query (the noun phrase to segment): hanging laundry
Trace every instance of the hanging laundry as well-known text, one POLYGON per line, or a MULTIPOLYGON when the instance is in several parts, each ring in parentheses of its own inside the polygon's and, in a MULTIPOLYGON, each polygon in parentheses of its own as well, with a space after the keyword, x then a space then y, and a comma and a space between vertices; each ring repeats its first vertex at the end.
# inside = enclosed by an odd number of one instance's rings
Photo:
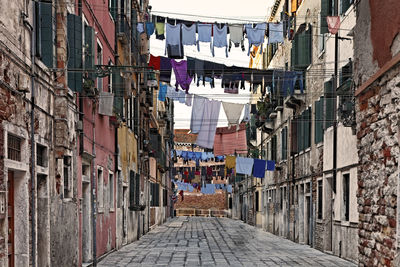
POLYGON ((203 119, 203 117, 205 105, 206 98, 196 95, 194 95, 192 110, 191 115, 190 127, 191 133, 195 133, 193 134, 199 133, 203 119))
POLYGON ((229 127, 230 126, 234 125, 238 125, 240 121, 240 117, 244 106, 243 104, 232 103, 226 102, 222 102, 223 107, 226 115, 227 117, 229 127))
POLYGON ((172 25, 168 23, 166 25, 166 33, 165 50, 165 54, 166 56, 168 51, 168 57, 171 58, 183 58, 183 49, 181 39, 181 24, 173 25, 172 25))
POLYGON ((252 45, 259 46, 260 48, 260 53, 261 55, 262 51, 266 28, 266 23, 259 23, 253 28, 253 24, 246 24, 245 27, 247 38, 249 43, 248 56, 250 55, 250 50, 252 45))
POLYGON ((210 44, 210 51, 212 47, 211 35, 212 37, 212 24, 205 24, 197 23, 198 38, 197 43, 197 48, 199 52, 200 50, 200 42, 209 42, 210 44))
POLYGON ((236 166, 236 157, 234 156, 226 156, 225 165, 226 168, 235 168, 236 166))
POLYGON ((168 83, 170 83, 171 79, 171 73, 172 69, 171 60, 168 58, 164 57, 160 57, 160 81, 168 83))
POLYGON ((100 92, 99 99, 99 114, 107 116, 112 116, 113 114, 114 93, 104 92, 100 92))
POLYGON ((193 192, 194 191, 194 187, 190 184, 188 186, 188 190, 189 192, 193 192))
POLYGON ((149 40, 149 38, 154 32, 155 28, 154 23, 150 22, 146 22, 146 31, 148 38, 149 40))
POLYGON ((266 161, 261 159, 254 159, 253 176, 259 178, 264 178, 265 176, 266 165, 266 161))
POLYGON ((196 59, 191 57, 187 57, 187 72, 190 77, 194 78, 196 72, 195 65, 195 61, 196 59))
POLYGON ((278 70, 274 70, 273 75, 273 90, 274 94, 275 94, 286 97, 287 95, 287 91, 284 90, 284 86, 283 84, 285 76, 285 71, 278 70))
POLYGON ((200 152, 202 153, 202 157, 201 160, 203 161, 207 161, 208 159, 207 153, 205 152, 200 152))
POLYGON ((254 161, 254 159, 252 158, 237 157, 236 160, 236 173, 251 175, 253 167, 254 161))
POLYGON ((275 161, 271 160, 269 160, 267 161, 267 165, 266 169, 270 171, 274 171, 275 169, 275 161))
POLYGON ((187 94, 188 92, 192 78, 188 75, 187 70, 187 61, 185 60, 178 62, 173 59, 171 60, 171 64, 174 70, 176 81, 176 89, 178 89, 178 85, 180 85, 182 89, 186 91, 187 94))
POLYGON ((240 44, 242 51, 245 51, 243 33, 243 25, 239 24, 229 24, 230 41, 229 42, 229 51, 231 50, 232 44, 236 47, 239 47, 240 44))
POLYGON ((193 95, 191 94, 186 94, 185 105, 187 106, 191 106, 192 104, 192 99, 193 95))
POLYGON ((167 85, 167 90, 166 97, 172 100, 178 100, 178 92, 176 92, 175 88, 172 87, 167 85))
POLYGON ((140 22, 137 24, 137 30, 139 34, 143 33, 144 31, 144 23, 140 22))
MULTIPOLYGON (((205 73, 204 68, 204 61, 199 59, 195 59, 195 71, 197 78, 197 86, 199 86, 200 77, 204 77, 205 73)), ((204 81, 203 84, 204 86, 204 81)))
POLYGON ((221 127, 217 128, 215 136, 214 147, 214 153, 218 155, 231 155, 237 153, 243 154, 247 154, 247 147, 246 130, 246 126, 244 123, 239 125, 239 130, 235 129, 237 128, 221 127))
POLYGON ((207 171, 207 176, 212 176, 213 172, 212 167, 206 167, 207 171))
POLYGON ((196 24, 192 24, 191 26, 187 26, 184 24, 182 24, 182 44, 185 45, 196 45, 196 24))
POLYGON ((185 103, 185 100, 186 96, 185 91, 179 90, 178 93, 178 99, 179 103, 185 103))
POLYGON ((215 136, 219 115, 221 105, 221 101, 211 100, 207 100, 205 104, 203 117, 201 127, 197 137, 196 144, 202 147, 212 149, 214 145, 215 136))
POLYGON ((208 61, 204 61, 204 72, 203 81, 203 85, 205 85, 205 82, 209 82, 212 89, 213 88, 215 87, 214 80, 214 62, 208 61))
POLYGON ((151 53, 150 55, 150 59, 148 65, 149 67, 153 67, 154 70, 160 70, 160 57, 158 56, 153 56, 151 53))
POLYGON ((227 187, 227 191, 228 193, 232 193, 232 185, 228 185, 227 187))
POLYGON ((182 199, 180 200, 183 201, 184 199, 184 192, 182 189, 179 193, 179 195, 180 195, 182 199))
POLYGON ((250 104, 246 104, 245 107, 244 115, 243 120, 245 122, 251 121, 249 120, 251 119, 250 112, 250 104))
POLYGON ((330 33, 335 35, 338 31, 340 28, 340 17, 338 16, 328 16, 326 17, 328 28, 328 29, 330 33))
POLYGON ((228 56, 228 52, 227 33, 227 26, 225 25, 220 29, 215 23, 213 26, 213 34, 212 51, 212 55, 215 56, 215 53, 214 48, 217 47, 222 48, 220 47, 225 47, 225 53, 227 58, 228 56))
POLYGON ((165 22, 156 22, 155 26, 156 32, 156 39, 160 40, 164 40, 165 38, 165 34, 164 36, 165 30, 165 22))
POLYGON ((268 42, 269 44, 278 43, 282 43, 284 42, 283 35, 283 23, 281 22, 279 23, 270 23, 268 24, 269 28, 269 35, 268 42))
POLYGON ((164 102, 165 100, 165 99, 167 92, 167 86, 168 88, 167 84, 160 83, 159 85, 159 89, 158 100, 164 102))

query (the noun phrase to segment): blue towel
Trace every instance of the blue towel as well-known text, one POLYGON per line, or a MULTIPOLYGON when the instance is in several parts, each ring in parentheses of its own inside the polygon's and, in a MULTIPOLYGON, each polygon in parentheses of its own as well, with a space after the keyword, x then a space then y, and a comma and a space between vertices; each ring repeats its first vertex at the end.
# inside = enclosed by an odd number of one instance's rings
POLYGON ((166 97, 167 91, 167 84, 164 84, 160 83, 159 85, 159 89, 158 100, 164 102, 166 97))
POLYGON ((275 161, 268 160, 267 163, 267 168, 265 168, 269 171, 274 171, 275 169, 275 161))
POLYGON ((254 159, 253 176, 259 178, 263 178, 265 177, 266 161, 261 159, 254 159))
POLYGON ((151 22, 146 22, 146 32, 149 37, 154 33, 155 27, 153 23, 151 22))
POLYGON ((269 36, 268 40, 269 44, 276 43, 283 43, 284 40, 283 35, 283 23, 281 22, 279 23, 270 23, 268 24, 269 28, 269 36))
POLYGON ((208 158, 207 157, 207 153, 205 152, 201 152, 201 159, 202 161, 206 161, 208 158))
POLYGON ((178 158, 179 157, 182 156, 182 151, 180 150, 176 150, 176 154, 178 158))

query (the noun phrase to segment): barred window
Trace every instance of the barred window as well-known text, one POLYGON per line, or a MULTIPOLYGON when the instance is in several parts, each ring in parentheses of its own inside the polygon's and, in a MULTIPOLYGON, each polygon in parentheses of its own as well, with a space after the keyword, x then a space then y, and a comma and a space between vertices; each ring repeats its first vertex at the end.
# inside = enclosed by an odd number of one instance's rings
POLYGON ((14 160, 17 161, 21 161, 21 147, 22 139, 18 137, 11 134, 8 134, 8 159, 14 160))

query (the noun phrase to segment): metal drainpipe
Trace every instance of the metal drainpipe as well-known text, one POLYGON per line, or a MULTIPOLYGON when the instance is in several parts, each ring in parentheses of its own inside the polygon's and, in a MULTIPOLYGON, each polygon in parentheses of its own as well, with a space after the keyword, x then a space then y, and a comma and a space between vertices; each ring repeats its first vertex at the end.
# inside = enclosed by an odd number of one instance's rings
POLYGON ((97 251, 96 242, 96 185, 96 176, 95 159, 96 155, 95 144, 95 115, 94 108, 92 112, 93 118, 93 123, 92 121, 93 130, 92 151, 92 233, 93 237, 92 241, 93 245, 93 266, 97 266, 97 254, 96 249, 97 251))
POLYGON ((310 243, 311 247, 314 247, 313 232, 314 217, 313 210, 313 201, 312 184, 312 179, 310 182, 310 220, 309 231, 310 243))
MULTIPOLYGON (((31 119, 30 123, 31 123, 30 127, 31 133, 31 206, 32 210, 31 213, 31 224, 32 232, 31 230, 32 246, 32 266, 35 267, 36 265, 36 216, 35 189, 36 185, 35 176, 35 155, 34 122, 34 118, 35 96, 35 52, 36 48, 35 44, 36 40, 36 34, 35 27, 32 27, 31 34, 31 89, 32 87, 31 94, 31 119)), ((32 19, 34 24, 36 19, 36 14, 35 9, 36 1, 32 1, 32 19)))

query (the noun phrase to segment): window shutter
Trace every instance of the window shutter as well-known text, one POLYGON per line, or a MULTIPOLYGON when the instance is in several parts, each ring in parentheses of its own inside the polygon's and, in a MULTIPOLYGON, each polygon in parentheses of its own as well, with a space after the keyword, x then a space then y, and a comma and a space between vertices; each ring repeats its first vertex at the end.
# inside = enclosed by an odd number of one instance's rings
POLYGON ((115 21, 116 21, 117 15, 117 0, 109 0, 110 2, 110 9, 109 11, 111 15, 114 20, 115 21))
POLYGON ((82 82, 83 84, 82 77, 83 79, 82 68, 82 24, 81 17, 72 14, 68 14, 67 19, 68 27, 67 25, 68 48, 68 69, 77 69, 74 71, 68 71, 68 85, 71 90, 78 92, 82 92, 82 82))
POLYGON ((291 152, 293 153, 297 153, 298 151, 298 139, 297 132, 298 126, 298 121, 295 117, 291 123, 291 152))
POLYGON ((315 102, 315 127, 314 134, 315 132, 314 140, 315 144, 317 144, 323 141, 323 97, 321 97, 321 99, 315 102))
POLYGON ((135 191, 135 173, 132 171, 130 171, 129 190, 129 198, 130 208, 133 208, 135 205, 135 200, 136 196, 135 191))
POLYGON ((328 10, 330 9, 329 4, 330 1, 328 0, 321 0, 321 5, 320 22, 320 34, 328 33, 328 28, 326 18, 328 15, 328 10))
POLYGON ((285 126, 282 130, 282 136, 281 134, 282 138, 281 142, 282 144, 282 160, 286 160, 287 158, 287 127, 285 126))
POLYGON ((95 58, 95 32, 94 28, 91 27, 86 25, 85 28, 85 45, 86 49, 85 58, 85 70, 90 70, 88 74, 89 78, 94 80, 94 76, 95 58))
POLYGON ((340 14, 342 14, 343 15, 349 8, 352 2, 352 0, 341 0, 340 3, 340 14))
POLYGON ((298 148, 297 152, 299 152, 303 150, 303 118, 303 114, 301 114, 298 119, 297 124, 297 148, 298 148))
POLYGON ((324 108, 325 116, 324 129, 326 129, 332 126, 334 118, 333 114, 334 110, 334 105, 333 84, 332 79, 324 84, 324 108))
POLYGON ((55 23, 52 8, 52 3, 39 2, 40 8, 40 12, 39 10, 40 18, 39 16, 40 21, 40 36, 38 36, 40 46, 39 48, 41 51, 41 57, 42 61, 47 67, 52 68, 54 67, 54 50, 55 28, 55 23))
POLYGON ((307 67, 311 64, 312 60, 312 33, 313 33, 311 24, 308 25, 309 29, 308 30, 304 32, 304 46, 303 50, 304 56, 304 66, 307 67))
POLYGON ((120 74, 120 70, 119 69, 115 69, 113 70, 112 81, 112 85, 114 92, 114 112, 119 115, 122 116, 123 108, 123 92, 122 88, 123 88, 122 82, 122 78, 120 74))
POLYGON ((311 122, 312 114, 312 109, 310 106, 307 110, 306 115, 306 144, 305 148, 309 148, 311 145, 311 132, 312 120, 311 122))

